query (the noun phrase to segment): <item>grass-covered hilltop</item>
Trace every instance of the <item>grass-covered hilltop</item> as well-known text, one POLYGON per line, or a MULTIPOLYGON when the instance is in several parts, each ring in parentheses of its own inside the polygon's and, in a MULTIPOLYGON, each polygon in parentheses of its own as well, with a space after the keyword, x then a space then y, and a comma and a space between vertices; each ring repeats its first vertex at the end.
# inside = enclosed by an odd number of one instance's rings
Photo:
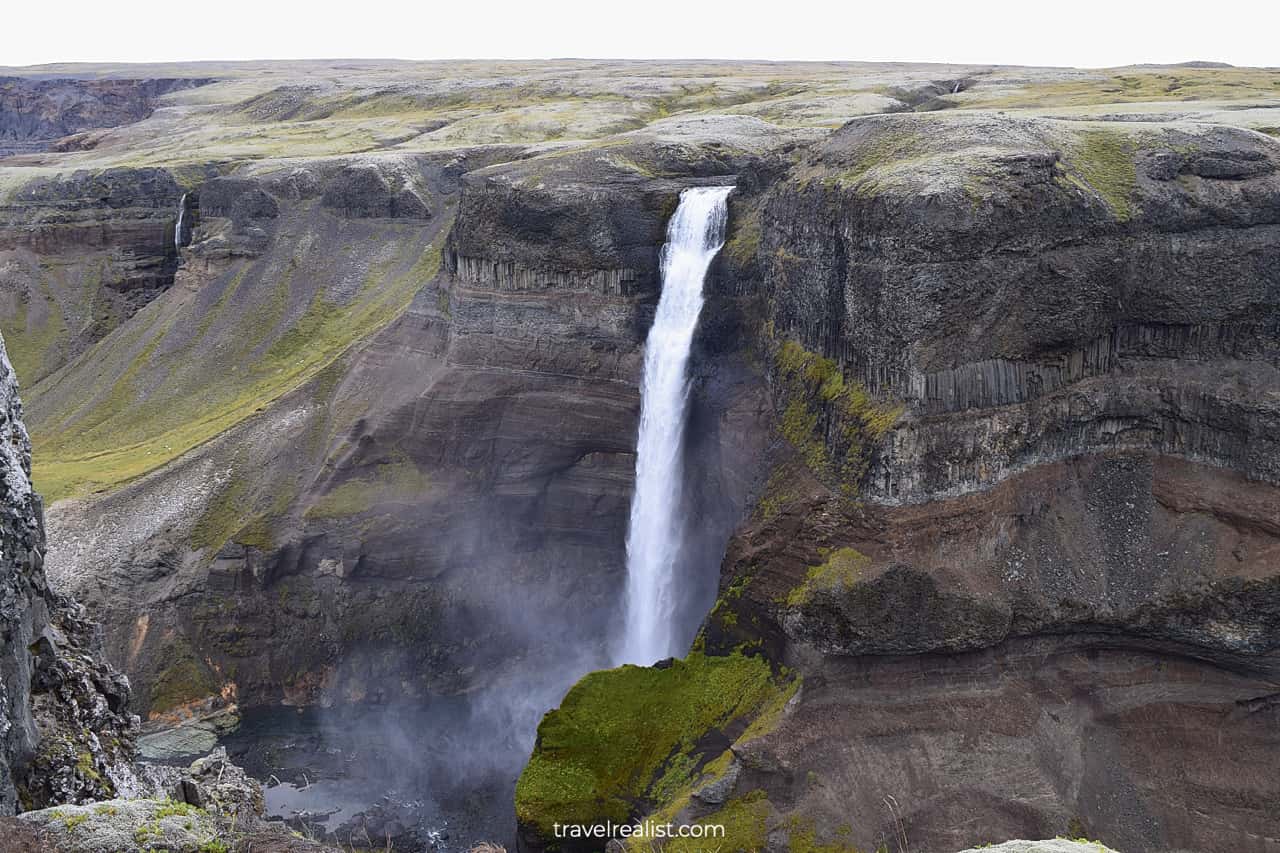
MULTIPOLYGON (((1092 69, 857 63, 332 61, 0 68, 0 328, 18 387, 2 377, 11 423, 26 422, 33 489, 14 528, 23 575, 50 584, 13 601, 73 594, 102 625, 102 655, 133 684, 108 690, 110 715, 70 727, 1 803, 55 806, 61 790, 84 802, 40 818, 72 850, 102 822, 141 851, 160 844, 96 802, 121 787, 106 777, 133 755, 132 712, 148 738, 180 722, 207 740, 252 711, 351 718, 398 708, 449 708, 449 723, 416 728, 382 776, 414 768, 459 846, 488 837, 523 851, 602 851, 605 841, 557 838, 556 824, 725 824, 721 851, 947 853, 985 846, 1010 853, 1280 851, 1280 572, 1280 70, 1185 65, 1092 69), (620 625, 645 341, 661 289, 659 249, 683 188, 732 183, 724 248, 710 268, 690 360, 681 503, 683 596, 668 616, 692 647, 675 660, 608 669, 620 625)), ((13 697, 62 619, 97 673, 86 616, 64 601, 53 620, 10 614, 20 635, 0 674, 13 697)), ((186 815, 155 797, 134 811, 172 836, 235 846, 216 811, 186 815)), ((5 742, 0 771, 31 745, 40 707, 5 742)), ((703 851, 705 841, 618 841, 626 850, 703 851)))

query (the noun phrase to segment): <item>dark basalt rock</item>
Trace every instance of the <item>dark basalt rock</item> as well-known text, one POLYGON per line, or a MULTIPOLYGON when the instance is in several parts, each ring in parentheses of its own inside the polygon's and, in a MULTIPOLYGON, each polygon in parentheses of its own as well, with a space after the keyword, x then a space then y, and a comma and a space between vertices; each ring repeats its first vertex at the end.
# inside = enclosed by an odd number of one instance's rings
MULTIPOLYGON (((38 152, 53 147, 54 141, 81 131, 113 127, 140 121, 152 113, 157 98, 167 93, 215 82, 207 78, 116 79, 35 79, 19 77, 0 77, 0 157, 18 153, 38 152)), ((93 147, 83 142, 78 147, 93 147)))
POLYGON ((847 377, 907 410, 862 492, 883 501, 928 500, 932 495, 984 487, 1016 469, 1097 449, 1142 448, 1196 457, 1280 483, 1273 440, 1278 414, 1268 400, 1280 351, 1280 149, 1257 134, 1220 127, 1131 137, 1111 131, 1079 131, 1070 124, 968 116, 939 121, 906 116, 883 116, 853 121, 815 148, 813 155, 769 193, 762 207, 761 257, 772 259, 767 292, 774 332, 838 362, 847 377), (1131 177, 1119 187, 1097 178, 1103 168, 1131 177), (1240 382, 1218 383, 1224 370, 1240 382))
POLYGON ((279 206, 273 197, 266 192, 258 182, 251 179, 228 177, 218 177, 204 183, 200 189, 199 200, 200 212, 205 216, 230 218, 238 229, 248 228, 252 219, 273 219, 279 215, 279 206))
POLYGON ((6 640, 0 650, 0 814, 59 803, 92 800, 111 796, 131 757, 138 720, 128 712, 129 688, 127 680, 103 661, 96 626, 84 618, 82 607, 50 590, 43 571, 44 539, 42 504, 30 485, 30 444, 23 423, 14 372, 0 346, 0 428, 5 433, 0 452, 0 624, 6 640))
POLYGON ((356 218, 385 218, 430 219, 431 213, 421 195, 402 178, 387 175, 375 164, 354 164, 345 167, 329 179, 323 188, 322 204, 344 216, 356 218))
MULTIPOLYGON (((1275 404, 1280 383, 1280 148, 1256 134, 1221 127, 1118 135, 1072 124, 971 114, 928 118, 903 114, 855 120, 819 143, 762 193, 731 198, 731 240, 712 277, 715 291, 755 294, 753 344, 769 377, 780 441, 755 516, 728 543, 717 603, 702 627, 705 655, 752 649, 804 681, 776 728, 736 747, 712 803, 691 795, 676 821, 717 820, 750 795, 765 825, 761 849, 789 850, 797 836, 871 850, 904 833, 913 849, 941 853, 1001 838, 1096 837, 1123 851, 1240 850, 1280 834, 1277 776, 1263 769, 1280 757, 1274 693, 1280 670, 1280 581, 1272 556, 1280 540, 1280 413, 1275 404), (1209 823, 1188 819, 1214 803, 1209 823)), ((543 744, 539 756, 574 767, 571 749, 543 744)), ((555 840, 521 835, 522 850, 554 849, 555 840)))

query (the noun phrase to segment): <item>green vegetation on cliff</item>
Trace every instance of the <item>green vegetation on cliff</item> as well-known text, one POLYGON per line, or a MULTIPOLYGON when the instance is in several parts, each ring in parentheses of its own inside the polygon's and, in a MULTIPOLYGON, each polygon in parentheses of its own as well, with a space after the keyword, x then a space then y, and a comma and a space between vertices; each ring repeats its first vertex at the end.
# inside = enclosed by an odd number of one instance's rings
POLYGON ((815 593, 848 589, 857 583, 870 560, 854 548, 844 547, 835 550, 823 549, 822 554, 825 561, 818 565, 811 566, 803 583, 791 590, 787 597, 787 605, 792 606, 800 606, 810 600, 815 593))
POLYGON ((179 707, 191 701, 202 699, 217 693, 220 687, 209 668, 198 656, 188 641, 177 635, 169 644, 169 658, 164 668, 160 670, 150 688, 148 707, 152 714, 162 713, 179 707))
POLYGON ((306 516, 313 518, 340 518, 358 515, 371 509, 378 500, 389 501, 411 501, 421 499, 430 487, 429 479, 409 460, 382 463, 375 467, 371 476, 348 480, 336 486, 316 500, 306 511, 306 516))
POLYGON ((1079 134, 1075 145, 1069 149, 1066 164, 1068 168, 1067 180, 1098 193, 1119 221, 1130 220, 1135 212, 1133 196, 1137 188, 1137 172, 1135 157, 1137 142, 1123 133, 1105 130, 1090 130, 1079 134))
POLYGON ((717 761, 726 762, 723 743, 751 730, 751 723, 761 717, 775 719, 796 685, 783 674, 775 674, 766 660, 737 653, 719 658, 696 652, 663 668, 625 667, 588 674, 571 689, 558 709, 547 714, 539 726, 536 750, 517 783, 516 806, 518 820, 550 838, 552 823, 594 823, 609 820, 620 823, 676 800, 717 761))
POLYGON ((775 364, 783 410, 781 418, 781 433, 798 451, 808 467, 821 477, 835 481, 846 498, 856 496, 876 446, 896 423, 903 411, 902 406, 874 400, 860 383, 847 379, 835 361, 807 350, 796 341, 786 340, 776 350, 775 364))
POLYGON ((95 374, 99 387, 87 387, 82 398, 50 385, 60 399, 43 402, 44 382, 31 392, 34 481, 49 501, 117 486, 163 465, 221 433, 318 375, 351 347, 401 315, 419 289, 439 271, 445 226, 430 245, 398 244, 388 259, 370 263, 361 290, 344 303, 316 293, 298 311, 294 264, 289 264, 249 293, 245 275, 270 275, 270 269, 235 268, 224 276, 225 291, 211 307, 224 316, 191 318, 188 306, 165 297, 149 305, 78 360, 99 366, 91 372, 79 366, 78 375, 95 374))

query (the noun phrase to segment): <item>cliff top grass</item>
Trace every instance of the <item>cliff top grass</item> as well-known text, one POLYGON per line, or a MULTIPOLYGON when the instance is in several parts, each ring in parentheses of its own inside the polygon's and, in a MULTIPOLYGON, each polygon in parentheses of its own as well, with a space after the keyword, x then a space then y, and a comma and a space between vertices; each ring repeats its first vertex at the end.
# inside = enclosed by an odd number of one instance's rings
POLYGON ((1073 107, 1158 102, 1232 102, 1280 99, 1280 70, 1245 68, 1209 68, 1172 67, 1165 69, 1114 69, 1081 79, 1043 82, 1033 80, 1017 90, 994 97, 983 96, 981 87, 976 88, 966 105, 972 108, 1030 108, 1073 107))
POLYGON ((1135 158, 1138 148, 1137 140, 1125 133, 1107 129, 1092 129, 1079 132, 1067 149, 1065 161, 1068 180, 1097 193, 1109 207, 1116 219, 1123 222, 1132 218, 1136 211, 1133 198, 1137 190, 1137 168, 1135 158))
POLYGON ((547 714, 539 726, 536 748, 516 787, 517 819, 549 836, 552 823, 593 823, 611 820, 618 824, 680 796, 712 760, 724 760, 724 733, 748 728, 752 721, 763 716, 774 722, 796 685, 775 674, 765 660, 736 653, 718 658, 695 652, 665 668, 625 667, 593 673, 580 680, 568 693, 559 708, 547 714))

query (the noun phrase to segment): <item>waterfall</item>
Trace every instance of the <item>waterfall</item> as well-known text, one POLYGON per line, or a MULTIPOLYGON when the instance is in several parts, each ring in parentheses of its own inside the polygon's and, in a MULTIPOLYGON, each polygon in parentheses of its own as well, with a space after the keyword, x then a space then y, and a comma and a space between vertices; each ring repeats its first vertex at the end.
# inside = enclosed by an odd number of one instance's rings
POLYGON ((175 252, 179 252, 182 247, 182 229, 185 211, 185 203, 188 193, 184 193, 180 199, 178 215, 175 227, 174 240, 174 244, 175 252))
POLYGON ((684 189, 670 224, 661 257, 662 290, 653 325, 647 338, 641 392, 641 413, 637 447, 636 475, 627 536, 627 576, 625 630, 615 662, 647 665, 666 657, 683 654, 686 650, 675 648, 674 615, 679 592, 676 570, 681 547, 682 442, 688 392, 687 366, 692 340, 703 301, 702 289, 706 272, 723 243, 727 200, 732 186, 684 189))

